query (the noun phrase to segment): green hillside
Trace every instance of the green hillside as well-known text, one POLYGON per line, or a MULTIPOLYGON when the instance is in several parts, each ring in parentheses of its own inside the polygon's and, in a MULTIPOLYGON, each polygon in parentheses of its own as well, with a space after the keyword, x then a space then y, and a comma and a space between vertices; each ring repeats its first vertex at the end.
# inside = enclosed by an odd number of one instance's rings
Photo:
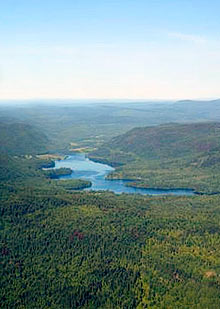
POLYGON ((118 149, 124 152, 131 152, 146 159, 168 158, 185 157, 183 156, 190 155, 209 154, 210 152, 219 151, 220 149, 220 123, 199 123, 197 124, 176 124, 162 125, 155 127, 150 127, 136 128, 120 136, 113 138, 110 143, 112 149, 118 149))
POLYGON ((45 134, 36 129, 30 125, 25 123, 16 123, 18 122, 12 123, 2 122, 0 125, 0 152, 10 154, 17 155, 34 154, 44 152, 47 150, 48 143, 48 139, 45 134))
POLYGON ((47 308, 153 308, 157 309, 174 308, 195 309, 199 308, 216 309, 220 307, 220 258, 219 254, 220 250, 219 234, 220 230, 220 215, 219 196, 204 196, 182 197, 162 196, 154 197, 122 194, 118 196, 109 192, 73 192, 73 183, 47 179, 39 168, 43 162, 35 157, 27 158, 22 156, 15 158, 1 158, 0 169, 7 163, 4 179, 0 179, 0 194, 1 198, 0 211, 0 252, 1 256, 0 271, 1 285, 0 294, 1 308, 14 308, 18 309, 47 308))
POLYGON ((32 126, 43 132, 53 141, 54 149, 68 149, 71 142, 75 142, 81 146, 91 146, 95 147, 117 135, 124 133, 133 128, 140 126, 153 126, 166 123, 184 123, 210 121, 220 121, 220 100, 208 101, 179 101, 175 102, 171 101, 152 102, 148 101, 144 102, 136 101, 120 102, 114 101, 94 103, 74 101, 57 100, 50 101, 33 101, 26 105, 22 101, 14 105, 3 101, 0 105, 0 122, 6 121, 27 123, 32 126))
POLYGON ((215 193, 220 191, 219 185, 220 175, 220 123, 212 122, 204 123, 182 124, 169 124, 152 127, 137 128, 133 129, 122 135, 116 137, 92 153, 91 152, 90 157, 96 160, 105 162, 116 166, 116 171, 109 176, 112 178, 123 178, 135 180, 129 185, 144 187, 176 188, 183 187, 193 188, 197 191, 207 193, 215 193))
MULTIPOLYGON (((110 192, 90 192, 74 191, 74 189, 88 187, 90 183, 79 180, 60 181, 51 179, 41 168, 52 162, 34 155, 39 148, 37 144, 32 144, 32 149, 26 146, 31 137, 39 143, 39 134, 31 135, 35 131, 29 126, 15 126, 4 129, 5 134, 1 141, 5 148, 5 153, 0 153, 0 253, 1 257, 0 270, 1 285, 0 300, 1 308, 101 308, 156 308, 174 308, 195 309, 199 308, 216 309, 220 306, 219 254, 220 250, 219 242, 220 222, 219 196, 160 196, 154 197, 122 194, 116 195, 110 192), (20 137, 24 128, 26 136, 21 144, 12 143, 12 134, 20 137), (28 148, 31 156, 13 155, 17 153, 27 153, 28 148), (5 136, 10 137, 9 143, 5 136), (18 128, 17 132, 11 128, 18 128)), ((160 177, 149 177, 150 181, 163 181, 167 178, 170 165, 175 172, 181 161, 182 166, 177 178, 186 182, 187 178, 185 165, 189 164, 189 158, 199 160, 188 147, 188 159, 180 154, 175 164, 174 158, 167 160, 167 147, 162 148, 165 157, 161 160, 147 160, 146 149, 142 144, 142 155, 138 155, 137 133, 128 150, 122 147, 127 147, 127 141, 123 143, 124 137, 131 133, 112 139, 112 145, 102 149, 103 160, 109 160, 109 156, 104 156, 104 152, 115 153, 116 174, 121 172, 141 177, 142 182, 135 185, 146 185, 148 175, 156 170, 160 177)), ((213 146, 218 129, 217 124, 213 124, 213 129, 204 126, 203 136, 209 135, 213 146)), ((214 146, 211 164, 216 168, 217 152, 214 146)), ((158 135, 157 139, 162 139, 161 127, 154 128, 158 135)), ((162 126, 169 131, 178 126, 162 126)), ((196 170, 211 171, 210 167, 203 167, 196 170)), ((204 157, 208 152, 205 150, 197 153, 204 157)), ((163 137, 168 140, 168 133, 163 137)), ((172 138, 172 143, 178 143, 172 138)), ((152 150, 148 156, 152 156, 152 150)))

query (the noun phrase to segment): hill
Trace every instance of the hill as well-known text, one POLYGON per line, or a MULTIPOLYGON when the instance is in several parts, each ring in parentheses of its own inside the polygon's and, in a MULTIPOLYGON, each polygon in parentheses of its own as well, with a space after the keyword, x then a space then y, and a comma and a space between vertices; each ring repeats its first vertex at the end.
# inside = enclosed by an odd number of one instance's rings
POLYGON ((183 100, 175 102, 169 112, 173 115, 178 115, 178 117, 177 121, 181 122, 184 121, 208 121, 212 120, 219 121, 220 109, 220 99, 215 100, 198 101, 190 100, 183 100))
MULTIPOLYGON (((2 124, 1 142, 5 152, 0 154, 0 239, 0 253, 1 257, 0 270, 1 285, 0 294, 2 308, 139 308, 205 308, 212 309, 220 307, 220 211, 219 196, 144 196, 123 194, 117 195, 110 192, 85 192, 72 190, 88 186, 88 182, 76 180, 57 181, 47 177, 41 168, 52 163, 45 156, 15 155, 38 152, 48 138, 31 126, 20 124, 2 124)), ((194 125, 172 125, 134 129, 104 145, 96 152, 104 160, 114 157, 117 166, 115 177, 133 177, 136 186, 188 186, 192 184, 204 191, 208 188, 211 192, 219 186, 218 151, 219 128, 217 123, 209 124, 194 125), (205 136, 209 141, 210 149, 195 149, 196 142, 202 143, 205 136), (186 143, 186 153, 177 152, 176 148, 181 146, 181 141, 187 141, 190 136, 193 143, 186 143), (161 154, 155 159, 152 154, 161 149, 161 154), (147 146, 149 142, 153 144, 150 152, 147 146), (138 183, 137 176, 141 179, 138 183)))
POLYGON ((0 122, 0 153, 6 153, 10 155, 19 155, 34 154, 43 152, 47 151, 48 139, 45 134, 41 132, 32 126, 31 125, 19 122, 10 123, 4 122, 0 122))
POLYGON ((77 143, 79 147, 90 146, 99 146, 101 143, 109 141, 112 137, 126 132, 129 130, 138 126, 153 126, 166 123, 185 123, 211 121, 220 121, 220 100, 204 101, 182 101, 140 102, 136 101, 120 102, 102 102, 96 103, 58 101, 55 100, 51 102, 32 102, 32 104, 15 105, 11 104, 5 105, 2 103, 0 107, 0 123, 8 119, 12 122, 20 122, 27 123, 44 132, 53 142, 55 149, 68 149, 71 142, 77 143))
POLYGON ((183 124, 171 124, 161 125, 153 127, 137 128, 131 130, 126 133, 116 137, 92 153, 90 154, 90 158, 114 165, 117 170, 109 176, 112 178, 119 178, 132 179, 135 181, 130 185, 145 187, 176 188, 184 187, 193 188, 197 191, 205 193, 210 193, 219 192, 220 169, 219 165, 220 159, 220 123, 214 122, 183 124))
POLYGON ((119 149, 124 152, 131 152, 148 159, 180 157, 198 154, 207 153, 220 150, 220 123, 196 123, 194 124, 171 124, 152 127, 136 128, 126 133, 111 140, 111 148, 115 149, 119 149))

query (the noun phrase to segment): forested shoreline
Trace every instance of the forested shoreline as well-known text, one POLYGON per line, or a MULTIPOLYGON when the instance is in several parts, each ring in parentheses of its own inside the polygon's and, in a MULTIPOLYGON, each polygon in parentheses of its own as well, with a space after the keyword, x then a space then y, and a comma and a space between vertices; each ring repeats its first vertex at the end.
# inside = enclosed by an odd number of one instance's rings
MULTIPOLYGON (((0 154, 0 253, 1 257, 0 270, 1 285, 0 296, 1 308, 111 308, 196 309, 201 308, 216 309, 220 308, 220 196, 207 194, 191 196, 144 196, 133 194, 116 194, 106 191, 91 192, 78 190, 92 185, 84 180, 71 179, 59 181, 55 178, 72 171, 68 170, 43 170, 54 167, 53 158, 61 157, 59 151, 46 153, 43 149, 51 147, 44 138, 40 140, 44 147, 32 142, 30 152, 26 153, 27 142, 32 136, 28 132, 26 142, 20 144, 18 151, 10 142, 6 148, 11 150, 0 154)), ((160 177, 162 184, 173 184, 181 173, 182 184, 187 178, 185 167, 188 163, 201 163, 201 178, 207 172, 207 178, 215 171, 216 176, 209 188, 211 194, 218 183, 218 157, 215 151, 209 157, 203 156, 182 158, 162 167, 167 169, 163 174, 161 166, 150 160, 140 161, 137 154, 124 151, 121 153, 116 149, 118 156, 113 157, 118 164, 115 173, 109 177, 127 176, 139 174, 138 185, 147 183, 146 172, 150 173, 149 182, 152 186, 158 184, 149 168, 151 166, 160 177), (170 168, 176 166, 169 177, 165 179, 170 168), (177 178, 172 176, 178 171, 177 178)), ((104 143, 102 156, 110 160, 104 143)), ((5 135, 3 142, 6 143, 13 131, 5 130, 9 135, 5 135)), ((16 136, 22 135, 23 126, 17 128, 16 136)), ((204 182, 204 186, 208 183, 206 178, 204 182)))
POLYGON ((220 124, 217 122, 206 122, 204 123, 178 124, 168 124, 151 127, 145 127, 135 128, 125 134, 119 135, 95 150, 89 154, 90 158, 95 161, 109 164, 115 167, 115 171, 108 175, 108 179, 120 179, 129 180, 128 185, 139 188, 159 188, 170 189, 181 188, 192 189, 199 194, 219 194, 220 168, 220 146, 219 142, 220 138, 220 124))
POLYGON ((219 308, 219 282, 220 251, 219 226, 220 219, 219 196, 169 197, 153 197, 122 194, 118 196, 107 192, 71 192, 68 187, 58 185, 59 181, 46 179, 40 168, 39 160, 31 159, 11 158, 12 162, 16 161, 16 165, 8 166, 8 175, 4 174, 1 187, 1 290, 2 308, 104 308, 181 308, 219 308), (15 170, 20 173, 14 178, 15 170), (29 174, 25 173, 28 168, 29 174))
POLYGON ((177 0, 0 0, 0 295, 0 309, 220 309, 220 17, 220 1, 177 0))

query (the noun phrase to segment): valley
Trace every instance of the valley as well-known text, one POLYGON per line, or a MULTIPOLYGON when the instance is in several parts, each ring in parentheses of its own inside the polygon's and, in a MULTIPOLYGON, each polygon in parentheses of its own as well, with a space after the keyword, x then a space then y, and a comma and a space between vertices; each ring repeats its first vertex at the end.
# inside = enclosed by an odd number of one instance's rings
MULTIPOLYGON (((13 121, 5 116, 1 123, 0 186, 0 226, 1 256, 0 271, 1 285, 0 296, 2 308, 152 308, 219 309, 220 273, 220 216, 219 181, 220 177, 219 164, 219 122, 212 119, 204 122, 199 121, 183 123, 147 124, 146 118, 141 128, 139 118, 129 124, 123 125, 123 116, 115 127, 115 121, 96 125, 100 135, 92 130, 90 125, 91 119, 85 115, 84 124, 84 132, 73 129, 82 126, 67 115, 69 134, 63 139, 57 138, 67 131, 67 123, 55 125, 58 120, 53 118, 60 108, 48 108, 48 113, 34 119, 27 107, 20 113, 14 110, 13 121), (93 191, 93 182, 97 175, 101 172, 101 182, 116 183, 116 189, 122 182, 127 191, 116 194, 109 189, 104 191, 99 187, 93 191), (186 189, 191 188, 200 194, 188 195, 169 195, 166 189, 186 189), (92 147, 88 153, 74 153, 70 151, 71 147, 92 147), (128 194, 153 189, 161 189, 163 194, 128 194)), ((153 113, 150 107, 143 106, 144 110, 149 108, 149 113, 153 113)))
POLYGON ((220 309, 220 45, 219 41, 220 19, 220 1, 122 0, 83 1, 61 0, 0 1, 0 256, 0 309, 220 309))

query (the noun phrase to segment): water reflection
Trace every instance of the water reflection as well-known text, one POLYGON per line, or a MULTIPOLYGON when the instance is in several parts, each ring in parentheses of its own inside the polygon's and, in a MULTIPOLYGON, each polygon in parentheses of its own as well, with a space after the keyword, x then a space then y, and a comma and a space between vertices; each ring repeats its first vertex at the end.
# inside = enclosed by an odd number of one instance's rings
POLYGON ((92 190, 96 191, 103 190, 108 190, 112 191, 116 193, 136 193, 145 195, 147 194, 154 195, 158 194, 181 195, 194 195, 193 190, 187 189, 174 189, 170 190, 162 189, 153 189, 137 188, 127 187, 126 184, 129 180, 108 180, 104 178, 111 172, 115 169, 110 166, 105 164, 98 163, 86 158, 85 154, 74 154, 69 156, 64 160, 55 161, 55 168, 59 168, 63 167, 70 168, 74 171, 71 175, 61 176, 60 179, 83 179, 92 181, 92 186, 84 190, 92 190))

